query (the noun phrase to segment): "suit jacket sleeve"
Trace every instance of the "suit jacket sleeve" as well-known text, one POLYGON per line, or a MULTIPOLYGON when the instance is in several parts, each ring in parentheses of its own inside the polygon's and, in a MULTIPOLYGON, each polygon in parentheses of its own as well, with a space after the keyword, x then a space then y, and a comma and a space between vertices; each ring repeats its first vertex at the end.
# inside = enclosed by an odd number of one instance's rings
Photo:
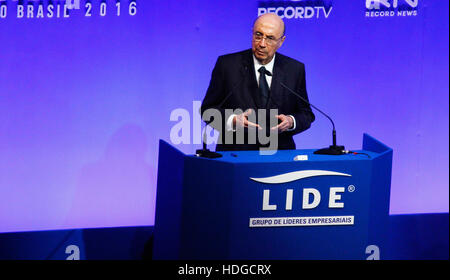
POLYGON ((219 131, 223 131, 226 122, 225 115, 225 111, 221 106, 227 97, 227 86, 225 80, 225 75, 223 61, 222 57, 219 57, 217 60, 211 75, 211 80, 201 106, 201 115, 203 120, 214 128, 219 131), (208 113, 213 113, 215 117, 210 118, 208 113), (220 113, 220 117, 216 115, 220 113), (221 118, 218 120, 217 118, 221 118), (214 110, 207 110, 212 109, 214 110))

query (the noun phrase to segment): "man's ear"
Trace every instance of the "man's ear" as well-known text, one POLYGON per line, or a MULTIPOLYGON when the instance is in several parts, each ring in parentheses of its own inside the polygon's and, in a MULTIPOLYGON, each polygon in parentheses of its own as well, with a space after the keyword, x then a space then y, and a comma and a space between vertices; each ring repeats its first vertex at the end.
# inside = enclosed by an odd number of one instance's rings
POLYGON ((280 41, 280 43, 279 47, 281 47, 284 42, 286 38, 287 37, 283 35, 280 41))

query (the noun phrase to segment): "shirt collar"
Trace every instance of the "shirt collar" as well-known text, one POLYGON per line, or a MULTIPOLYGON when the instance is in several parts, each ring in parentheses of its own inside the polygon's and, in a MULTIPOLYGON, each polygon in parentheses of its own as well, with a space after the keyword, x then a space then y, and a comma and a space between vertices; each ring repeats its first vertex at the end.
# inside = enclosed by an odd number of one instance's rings
POLYGON ((253 58, 254 64, 256 71, 262 66, 264 66, 266 70, 270 72, 273 76, 273 68, 276 55, 277 54, 275 54, 270 62, 264 65, 259 62, 253 54, 253 58))

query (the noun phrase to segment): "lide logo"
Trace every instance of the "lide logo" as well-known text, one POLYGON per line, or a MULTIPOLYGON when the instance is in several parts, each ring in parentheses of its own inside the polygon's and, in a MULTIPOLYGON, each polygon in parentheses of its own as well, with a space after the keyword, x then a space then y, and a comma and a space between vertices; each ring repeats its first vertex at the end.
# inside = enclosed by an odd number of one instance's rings
MULTIPOLYGON (((307 217, 303 216, 299 217, 260 217, 250 218, 249 227, 273 227, 296 226, 345 225, 354 225, 354 216, 315 216, 307 217)), ((263 188, 261 211, 275 211, 284 206, 284 209, 289 211, 294 209, 295 204, 295 207, 303 210, 308 209, 313 209, 319 206, 322 202, 322 195, 318 188, 309 187, 302 189, 302 199, 301 203, 293 204, 294 198, 294 189, 290 188, 286 189, 285 200, 284 205, 278 205, 271 202, 270 196, 272 191, 279 191, 281 190, 263 188)), ((277 185, 291 182, 302 179, 319 176, 334 176, 351 177, 350 174, 324 170, 303 170, 299 171, 291 172, 263 178, 256 178, 250 177, 251 180, 259 183, 277 185)), ((355 191, 355 187, 349 184, 348 188, 342 187, 328 187, 328 196, 327 207, 330 209, 341 209, 345 207, 342 197, 346 191, 351 193, 355 191)))
POLYGON ((419 0, 365 0, 365 17, 373 17, 377 18, 382 17, 394 17, 399 16, 397 17, 418 16, 418 8, 419 0))

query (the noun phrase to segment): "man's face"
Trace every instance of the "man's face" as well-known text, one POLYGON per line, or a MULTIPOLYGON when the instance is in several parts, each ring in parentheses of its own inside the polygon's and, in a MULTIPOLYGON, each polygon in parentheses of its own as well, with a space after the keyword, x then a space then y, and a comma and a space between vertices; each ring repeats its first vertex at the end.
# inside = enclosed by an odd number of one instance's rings
POLYGON ((272 59, 275 53, 281 46, 285 40, 285 36, 283 36, 283 24, 281 20, 271 16, 266 17, 262 16, 255 23, 253 29, 252 46, 252 50, 254 55, 258 60, 261 64, 265 64, 269 63, 272 59))

